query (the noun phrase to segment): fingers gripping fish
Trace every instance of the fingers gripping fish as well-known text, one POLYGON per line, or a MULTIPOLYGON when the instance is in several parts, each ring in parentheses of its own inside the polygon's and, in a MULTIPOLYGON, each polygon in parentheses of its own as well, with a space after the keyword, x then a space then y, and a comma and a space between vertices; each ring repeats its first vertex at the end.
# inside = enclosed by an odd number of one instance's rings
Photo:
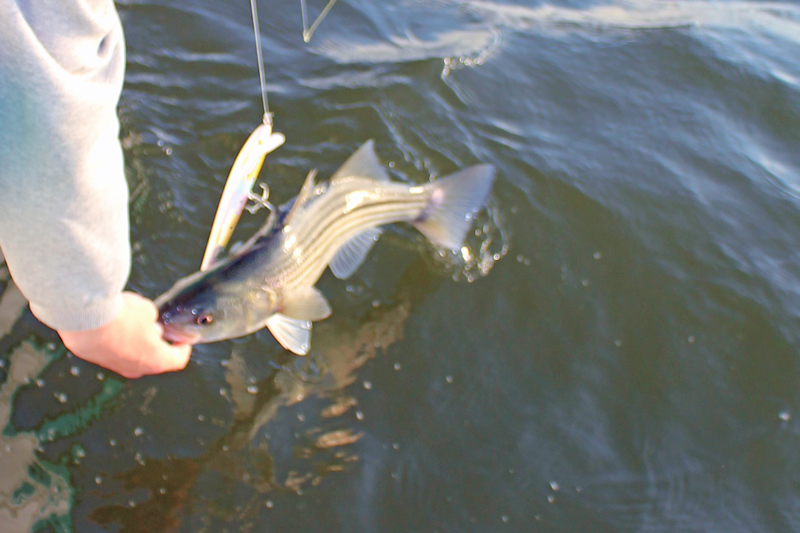
POLYGON ((381 233, 380 226, 403 221, 411 223, 436 245, 449 249, 460 248, 471 225, 472 216, 484 203, 493 184, 494 166, 477 165, 423 185, 412 185, 392 181, 377 159, 371 140, 352 155, 327 183, 316 185, 312 171, 292 205, 281 209, 274 224, 267 224, 235 253, 205 270, 188 276, 156 300, 165 338, 178 342, 205 343, 248 335, 266 326, 283 347, 302 356, 309 351, 312 322, 326 318, 332 313, 327 300, 314 286, 328 265, 336 277, 346 280, 358 268, 381 233))

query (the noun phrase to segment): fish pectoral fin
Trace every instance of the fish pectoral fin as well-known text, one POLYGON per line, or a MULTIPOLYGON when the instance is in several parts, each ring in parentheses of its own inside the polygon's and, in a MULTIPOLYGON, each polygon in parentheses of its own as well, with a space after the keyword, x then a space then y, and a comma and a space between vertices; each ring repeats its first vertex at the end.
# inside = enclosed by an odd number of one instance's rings
POLYGON ((282 305, 280 313, 285 316, 293 319, 309 321, 317 321, 327 318, 331 313, 331 308, 325 297, 315 287, 307 287, 290 293, 283 296, 282 305))
POLYGON ((266 326, 278 342, 286 349, 298 355, 306 355, 310 348, 310 338, 312 325, 310 321, 291 318, 279 313, 275 313, 266 322, 266 326))
POLYGON ((380 163, 374 150, 374 141, 370 139, 366 142, 346 160, 344 164, 335 172, 330 181, 333 182, 339 179, 354 176, 366 177, 381 181, 391 181, 385 169, 380 163))
POLYGON ((334 275, 340 279, 348 279, 358 268, 362 264, 370 250, 375 243, 383 231, 379 228, 370 228, 352 238, 339 248, 334 257, 330 263, 330 267, 334 275))

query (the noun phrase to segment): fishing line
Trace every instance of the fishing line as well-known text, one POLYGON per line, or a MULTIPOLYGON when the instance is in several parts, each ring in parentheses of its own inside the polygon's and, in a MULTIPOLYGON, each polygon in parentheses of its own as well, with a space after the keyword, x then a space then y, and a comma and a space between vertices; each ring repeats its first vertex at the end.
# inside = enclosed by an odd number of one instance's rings
MULTIPOLYGON (((251 11, 252 15, 258 66, 263 108, 264 112, 263 119, 263 123, 272 127, 272 117, 269 108, 264 69, 263 62, 263 57, 258 17, 256 0, 250 0, 251 11)), ((303 27, 303 38, 306 43, 309 42, 313 34, 335 4, 337 0, 330 0, 309 29, 308 22, 306 0, 301 0, 301 7, 303 27)))
POLYGON ((329 0, 328 4, 325 7, 309 29, 307 23, 307 17, 306 0, 301 0, 301 6, 303 25, 303 36, 304 42, 308 43, 310 40, 314 32, 322 21, 327 15, 337 0, 329 0))
POLYGON ((250 0, 251 9, 255 38, 259 75, 264 113, 263 118, 263 123, 272 127, 272 117, 269 111, 268 99, 266 86, 261 42, 257 11, 256 0, 250 0))

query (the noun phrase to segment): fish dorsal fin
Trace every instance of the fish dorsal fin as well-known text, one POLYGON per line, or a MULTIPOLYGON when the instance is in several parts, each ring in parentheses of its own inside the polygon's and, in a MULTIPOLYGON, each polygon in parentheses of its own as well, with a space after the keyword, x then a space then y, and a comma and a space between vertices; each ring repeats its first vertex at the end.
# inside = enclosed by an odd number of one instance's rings
POLYGON ((379 161, 375 152, 373 140, 368 140, 354 153, 350 156, 331 178, 331 182, 344 178, 352 176, 366 177, 380 181, 391 181, 386 171, 379 161))
POLYGON ((292 292, 284 296, 281 309, 281 314, 294 319, 313 321, 322 320, 330 316, 331 312, 330 305, 322 294, 315 287, 306 287, 292 292))
POLYGON ((315 177, 317 173, 317 169, 314 169, 309 172, 305 181, 289 212, 286 217, 286 222, 290 221, 297 211, 311 196, 315 185, 315 177))
POLYGON ((306 355, 310 348, 310 338, 312 325, 310 321, 291 318, 279 313, 275 313, 266 322, 267 327, 278 342, 286 349, 298 355, 306 355))
POLYGON ((379 228, 370 228, 352 238, 339 248, 334 257, 330 263, 330 267, 334 275, 340 279, 348 279, 358 268, 362 264, 368 253, 383 231, 379 228))

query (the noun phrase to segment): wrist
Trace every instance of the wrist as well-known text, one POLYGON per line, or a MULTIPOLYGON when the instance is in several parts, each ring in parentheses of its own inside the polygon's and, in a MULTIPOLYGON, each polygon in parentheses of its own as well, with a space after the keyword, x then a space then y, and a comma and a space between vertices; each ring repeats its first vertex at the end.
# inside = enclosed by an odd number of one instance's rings
POLYGON ((30 301, 31 311, 42 323, 60 332, 74 332, 90 330, 94 330, 112 322, 121 312, 123 303, 122 294, 118 294, 110 298, 95 301, 88 305, 80 305, 54 308, 42 306, 30 301))

